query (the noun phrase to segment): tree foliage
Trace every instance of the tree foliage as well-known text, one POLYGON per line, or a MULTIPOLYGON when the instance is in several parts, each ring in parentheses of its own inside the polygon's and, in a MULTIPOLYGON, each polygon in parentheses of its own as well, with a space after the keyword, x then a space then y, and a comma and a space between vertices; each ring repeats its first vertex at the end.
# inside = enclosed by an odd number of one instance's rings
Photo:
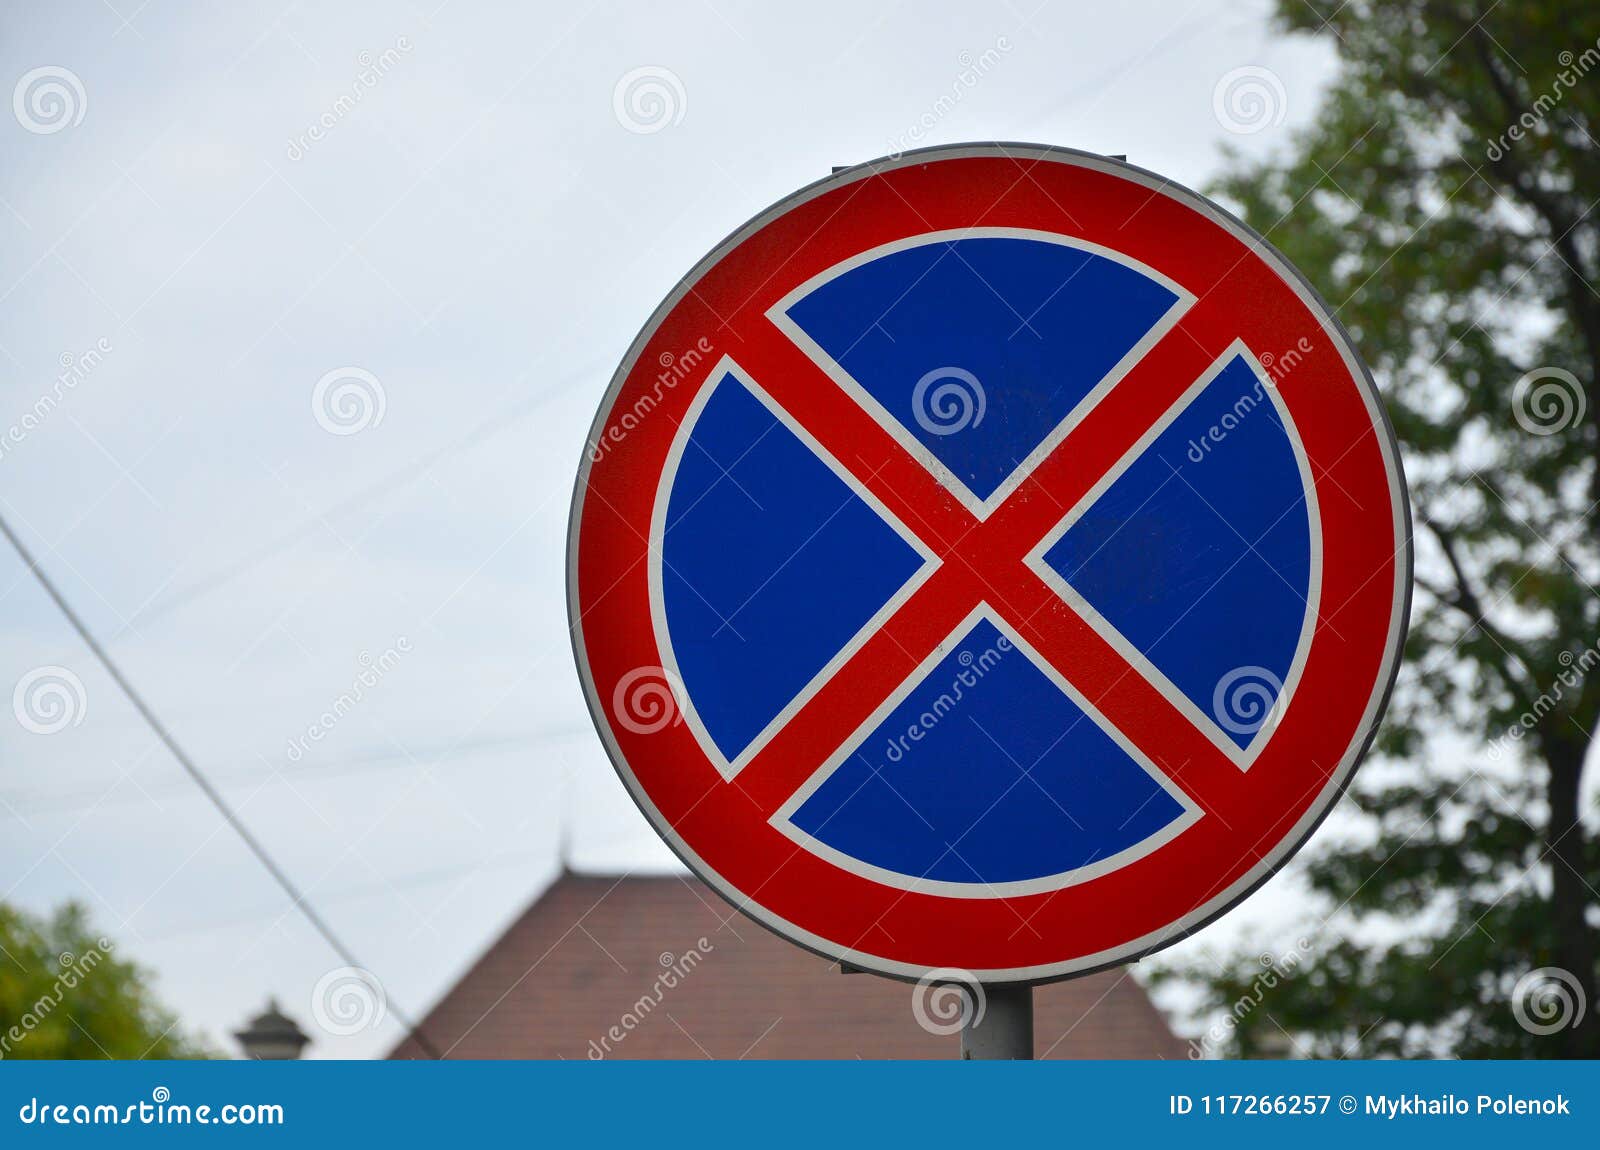
POLYGON ((36 918, 0 903, 0 1059, 124 1059, 201 1057, 204 1051, 177 1031, 175 1018, 155 1001, 140 967, 116 955, 114 942, 93 932, 81 907, 70 903, 48 919, 36 918))
POLYGON ((1227 1013, 1226 1050, 1247 1055, 1291 1038, 1302 1054, 1600 1057, 1600 1005, 1595 996, 1600 859, 1583 769, 1600 713, 1600 393, 1600 6, 1589 0, 1470 5, 1432 0, 1280 0, 1279 22, 1334 48, 1340 69, 1313 123, 1268 163, 1234 162, 1216 191, 1299 266, 1336 308, 1375 373, 1401 440, 1416 521, 1417 579, 1406 661, 1375 760, 1358 778, 1352 797, 1362 828, 1318 837, 1303 873, 1318 898, 1310 956, 1265 994, 1254 954, 1180 972, 1204 985, 1208 1009, 1227 1013), (1550 1020, 1582 997, 1582 1022, 1550 1029, 1550 1020))

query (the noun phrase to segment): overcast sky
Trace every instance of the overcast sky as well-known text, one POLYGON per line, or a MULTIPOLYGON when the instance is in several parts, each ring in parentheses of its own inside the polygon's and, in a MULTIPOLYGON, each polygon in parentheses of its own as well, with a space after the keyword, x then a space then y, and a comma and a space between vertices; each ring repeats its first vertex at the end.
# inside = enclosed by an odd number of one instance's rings
MULTIPOLYGON (((1022 139, 1118 154, 1195 187, 1218 173, 1223 144, 1264 155, 1309 118, 1334 63, 1325 48, 1272 35, 1264 2, 983 4, 479 4, 183 4, 152 0, 62 0, 0 15, 0 75, 14 92, 0 167, 0 508, 185 745, 404 1009, 422 1013, 554 874, 564 825, 574 863, 593 870, 674 865, 617 782, 584 711, 565 630, 564 549, 569 490, 590 418, 627 343, 684 271, 741 221, 830 169, 919 143, 1022 139), (313 741, 307 733, 365 671, 361 702, 313 741)), ((0 688, 24 701, 0 721, 0 899, 39 911, 79 898, 124 953, 153 969, 161 996, 216 1044, 272 993, 314 1033, 317 1056, 374 1055, 400 1035, 393 1019, 346 1037, 314 1029, 309 1002, 319 978, 340 964, 158 743, 13 554, 0 552, 0 688)))

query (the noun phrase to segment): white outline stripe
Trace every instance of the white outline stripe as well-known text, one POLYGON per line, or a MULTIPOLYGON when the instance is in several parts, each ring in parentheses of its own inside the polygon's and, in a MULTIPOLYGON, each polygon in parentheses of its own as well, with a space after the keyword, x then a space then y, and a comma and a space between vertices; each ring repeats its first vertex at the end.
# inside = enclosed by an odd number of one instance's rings
POLYGON ((883 884, 919 893, 982 899, 1042 893, 1081 883, 1126 866, 1176 838, 1202 815, 1199 807, 1127 737, 984 600, 978 605, 845 741, 768 821, 799 845, 846 870, 883 884), (1024 658, 1068 697, 1082 712, 1181 806, 1183 812, 1158 831, 1112 855, 1089 864, 1037 878, 993 883, 980 880, 961 882, 912 876, 863 862, 822 842, 793 823, 793 815, 865 742, 908 696, 926 682, 934 669, 958 647, 982 619, 990 622, 1024 658))
POLYGON ((1098 634, 1143 675, 1157 691, 1186 716, 1240 771, 1247 771, 1268 741, 1277 722, 1265 721, 1243 749, 1228 736, 1215 717, 1197 705, 1060 574, 1046 563, 1043 557, 1189 407, 1236 357, 1243 359, 1278 412, 1298 468, 1306 510, 1310 556, 1303 618, 1290 666, 1272 710, 1280 717, 1287 711, 1308 657, 1320 605, 1323 550, 1320 510, 1308 458, 1293 420, 1256 356, 1242 339, 1236 339, 1028 553, 1023 563, 1086 620, 1098 634))
POLYGON ((867 641, 870 636, 932 575, 942 561, 795 419, 730 356, 724 355, 709 373, 676 432, 658 484, 651 520, 649 548, 649 592, 652 621, 668 684, 685 684, 678 702, 683 718, 710 760, 727 780, 732 780, 867 641), (669 504, 677 473, 692 434, 714 390, 730 377, 747 391, 910 546, 924 560, 914 573, 731 761, 717 745, 696 708, 676 658, 664 603, 664 542, 669 504))
POLYGON ((876 247, 837 264, 790 291, 767 312, 768 318, 890 434, 979 520, 985 519, 1007 499, 1129 371, 1172 329, 1195 302, 1194 295, 1166 276, 1120 252, 1083 240, 1039 230, 995 227, 978 227, 926 233, 876 247), (787 314, 792 306, 838 276, 895 252, 956 240, 986 238, 1028 239, 1087 252, 1109 259, 1170 290, 1176 298, 1154 324, 1082 398, 986 499, 981 499, 889 410, 837 362, 787 314))

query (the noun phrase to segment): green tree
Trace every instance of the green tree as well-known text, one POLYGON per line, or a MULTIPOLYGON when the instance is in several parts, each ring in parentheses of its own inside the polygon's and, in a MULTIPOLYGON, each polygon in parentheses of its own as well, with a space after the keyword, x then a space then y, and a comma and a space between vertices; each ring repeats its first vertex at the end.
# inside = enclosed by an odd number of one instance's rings
POLYGON ((82 908, 70 903, 45 920, 0 904, 0 1059, 118 1059, 202 1057, 204 1051, 176 1030, 176 1019, 153 999, 143 971, 131 962, 115 956, 115 943, 91 931, 82 908))
POLYGON ((1583 772, 1600 711, 1600 426, 1600 215, 1600 4, 1583 0, 1468 5, 1437 0, 1280 0, 1280 24, 1331 45, 1340 67, 1314 122, 1268 163, 1234 161, 1216 191, 1296 263, 1333 303, 1373 369, 1402 442, 1416 520, 1417 586, 1405 667, 1378 747, 1345 808, 1362 812, 1361 829, 1320 835, 1302 872, 1318 897, 1309 953, 1267 991, 1254 953, 1178 972, 1203 984, 1208 1008, 1235 1016, 1226 1050, 1247 1055, 1291 1035, 1303 1054, 1600 1057, 1600 1003, 1595 996, 1600 865, 1583 772), (1522 1012, 1538 1028, 1566 997, 1585 1003, 1582 1022, 1542 1035, 1519 1023, 1512 999, 1520 978, 1542 967, 1563 971, 1534 992, 1522 982, 1522 1012))

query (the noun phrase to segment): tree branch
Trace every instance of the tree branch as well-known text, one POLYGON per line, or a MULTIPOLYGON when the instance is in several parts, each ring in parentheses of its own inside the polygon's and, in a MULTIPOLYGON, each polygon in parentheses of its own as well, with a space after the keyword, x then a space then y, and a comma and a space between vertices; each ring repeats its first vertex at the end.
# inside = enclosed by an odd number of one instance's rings
POLYGON ((1505 633, 1490 621, 1480 596, 1469 577, 1460 556, 1458 540, 1454 531, 1441 525, 1425 512, 1418 511, 1418 520, 1433 534, 1452 572, 1454 588, 1436 588, 1418 576, 1414 580, 1443 604, 1459 612, 1493 641, 1507 656, 1506 664, 1499 668, 1502 677, 1512 691, 1525 706, 1531 707, 1539 692, 1538 680, 1532 669, 1533 661, 1522 644, 1505 633), (1521 670, 1521 677, 1512 673, 1512 663, 1521 670))

